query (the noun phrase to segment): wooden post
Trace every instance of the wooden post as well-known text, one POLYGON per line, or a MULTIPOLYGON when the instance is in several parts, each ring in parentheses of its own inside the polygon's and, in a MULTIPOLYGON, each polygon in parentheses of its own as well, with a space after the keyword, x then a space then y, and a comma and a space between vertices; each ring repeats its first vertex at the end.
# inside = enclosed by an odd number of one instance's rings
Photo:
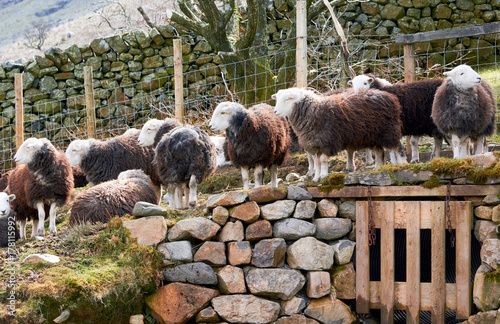
MULTIPOLYGON (((415 80, 415 60, 413 56, 412 57, 414 50, 414 44, 405 44, 404 47, 404 75, 405 79, 404 82, 407 83, 414 82, 415 80)), ((408 154, 411 154, 410 136, 406 136, 406 150, 408 154)))
POLYGON ((431 202, 432 206, 431 214, 433 215, 431 229, 432 233, 431 244, 431 262, 432 266, 431 271, 431 282, 432 286, 431 305, 431 322, 438 324, 445 324, 445 309, 446 293, 445 270, 445 220, 444 203, 440 202, 431 202))
POLYGON ((406 280, 407 284, 406 295, 406 302, 407 306, 406 311, 406 319, 407 324, 416 324, 420 323, 420 265, 421 261, 420 256, 420 219, 421 212, 420 207, 420 203, 416 201, 396 202, 397 206, 401 206, 401 208, 396 208, 397 211, 403 214, 406 219, 406 225, 407 237, 406 244, 407 248, 406 273, 407 273, 406 280))
POLYGON ((183 81, 182 48, 181 39, 174 39, 173 43, 174 47, 174 72, 175 94, 175 114, 176 118, 180 123, 184 124, 184 112, 183 89, 183 81))
POLYGON ((296 22, 297 26, 296 43, 296 87, 303 88, 307 87, 307 14, 306 1, 302 0, 297 0, 296 11, 296 22))
POLYGON ((15 97, 16 119, 16 147, 17 149, 21 146, 24 141, 24 125, 23 102, 23 96, 22 77, 22 73, 15 73, 15 97))
POLYGON ((384 305, 381 310, 381 323, 388 324, 394 323, 395 294, 394 271, 394 202, 388 202, 383 210, 380 205, 376 205, 377 208, 373 211, 374 215, 380 215, 381 221, 380 241, 381 247, 381 277, 380 284, 383 288, 380 296, 382 305, 384 305))
POLYGON ((356 240, 357 238, 356 247, 356 311, 359 313, 369 313, 370 289, 369 284, 370 280, 369 269, 370 257, 368 241, 369 229, 369 222, 368 205, 367 201, 356 201, 356 240))
POLYGON ((91 66, 84 66, 84 79, 85 95, 86 103, 87 125, 87 138, 95 138, 95 107, 93 83, 92 68, 91 66))

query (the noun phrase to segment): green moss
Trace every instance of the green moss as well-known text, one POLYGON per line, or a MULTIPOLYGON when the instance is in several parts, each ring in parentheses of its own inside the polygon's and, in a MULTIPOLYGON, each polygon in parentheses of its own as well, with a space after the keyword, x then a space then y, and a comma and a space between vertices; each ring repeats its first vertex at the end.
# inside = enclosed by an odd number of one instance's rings
POLYGON ((497 270, 489 272, 485 274, 485 282, 491 282, 500 283, 500 269, 497 269, 497 270))
POLYGON ((241 185, 241 178, 233 175, 223 175, 219 176, 215 176, 209 177, 204 181, 198 185, 198 191, 205 194, 212 194, 223 190, 229 187, 233 188, 241 185))
POLYGON ((419 164, 413 163, 414 164, 409 163, 405 163, 403 164, 390 164, 381 166, 380 168, 375 171, 371 171, 374 172, 379 172, 386 171, 390 173, 394 173, 394 172, 407 170, 416 172, 423 171, 428 171, 429 169, 429 163, 417 163, 419 164))
POLYGON ((444 185, 438 181, 440 180, 435 176, 433 175, 430 180, 425 181, 421 186, 425 188, 430 189, 444 185))
POLYGON ((318 186, 318 190, 329 193, 333 190, 337 190, 343 188, 344 186, 346 174, 332 174, 327 177, 323 178, 321 182, 321 186, 318 186))

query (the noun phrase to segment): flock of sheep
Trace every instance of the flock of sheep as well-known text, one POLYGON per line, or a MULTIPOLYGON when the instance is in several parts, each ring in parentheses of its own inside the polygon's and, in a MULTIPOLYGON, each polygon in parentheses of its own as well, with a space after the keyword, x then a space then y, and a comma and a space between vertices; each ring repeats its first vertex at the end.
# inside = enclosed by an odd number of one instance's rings
POLYGON ((367 148, 367 164, 371 158, 371 149, 375 155, 375 168, 384 164, 384 149, 389 150, 391 163, 406 163, 406 156, 402 151, 401 138, 406 135, 411 137, 412 162, 418 162, 418 137, 425 135, 434 137, 435 143, 432 157, 439 157, 443 138, 452 145, 454 158, 464 158, 470 153, 469 140, 474 144, 476 154, 485 152, 485 137, 494 134, 496 127, 496 99, 490 87, 470 66, 461 65, 446 74, 448 79, 433 79, 394 85, 370 75, 359 75, 349 82, 352 88, 319 94, 311 90, 295 88, 280 90, 274 95, 275 105, 259 104, 246 109, 238 103, 224 102, 217 106, 208 126, 214 131, 225 131, 225 137, 211 137, 198 127, 182 125, 173 119, 147 121, 141 131, 132 128, 120 136, 104 141, 92 139, 72 141, 65 152, 59 151, 46 139, 30 138, 21 145, 14 158, 18 166, 0 178, 0 233, 0 244, 5 247, 10 242, 6 238, 26 238, 26 222, 33 220, 32 236, 43 236, 45 216, 49 215, 49 232, 56 235, 56 208, 67 204, 74 188, 75 166, 85 175, 90 187, 75 198, 71 205, 70 225, 86 222, 107 222, 112 216, 130 214, 137 200, 158 204, 161 197, 161 185, 167 188, 169 205, 173 208, 194 208, 197 203, 197 185, 214 172, 216 166, 231 163, 241 170, 244 190, 250 187, 250 168, 254 169, 255 186, 264 185, 263 169, 267 168, 271 175, 271 185, 276 188, 278 168, 286 159, 291 145, 290 127, 308 156, 309 166, 307 176, 317 181, 328 175, 328 157, 347 149, 347 171, 354 171, 354 151, 367 148), (16 233, 16 221, 20 223, 20 233, 16 233))

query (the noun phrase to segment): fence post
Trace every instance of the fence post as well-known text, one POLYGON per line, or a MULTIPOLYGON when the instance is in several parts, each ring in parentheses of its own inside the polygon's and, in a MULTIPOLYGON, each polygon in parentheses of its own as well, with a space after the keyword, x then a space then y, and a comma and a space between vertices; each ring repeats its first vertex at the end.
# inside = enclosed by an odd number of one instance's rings
POLYGON ((175 115, 177 120, 183 124, 184 122, 184 111, 183 88, 183 81, 182 48, 181 39, 173 39, 174 51, 174 73, 175 95, 175 115))
MULTIPOLYGON (((412 43, 410 44, 405 44, 404 47, 404 78, 405 78, 404 82, 407 83, 414 82, 415 80, 415 60, 413 56, 412 55, 414 51, 414 44, 412 43)), ((406 147, 406 151, 409 155, 411 152, 410 136, 407 136, 406 147)))
POLYGON ((87 126, 87 138, 95 138, 95 109, 94 92, 93 85, 92 66, 84 66, 84 80, 85 96, 86 104, 87 126))
POLYGON ((22 77, 22 73, 15 73, 15 97, 16 119, 16 148, 18 149, 22 144, 24 140, 24 125, 23 102, 23 96, 22 77))
POLYGON ((306 1, 302 0, 298 0, 296 7, 296 22, 297 26, 296 43, 296 87, 303 88, 307 87, 307 14, 306 1))

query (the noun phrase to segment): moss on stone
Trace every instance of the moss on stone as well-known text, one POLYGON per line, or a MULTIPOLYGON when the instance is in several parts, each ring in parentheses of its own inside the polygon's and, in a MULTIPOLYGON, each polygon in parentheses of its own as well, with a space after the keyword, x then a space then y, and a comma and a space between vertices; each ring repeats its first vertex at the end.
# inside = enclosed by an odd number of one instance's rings
POLYGON ((346 174, 332 174, 327 177, 323 178, 321 182, 321 186, 317 186, 319 191, 328 193, 332 191, 333 190, 337 190, 343 188, 344 186, 346 174))
POLYGON ((435 176, 433 175, 430 180, 425 181, 421 186, 425 188, 430 189, 444 185, 438 181, 440 180, 435 176))
POLYGON ((485 282, 495 282, 500 284, 500 269, 496 269, 496 270, 489 272, 485 274, 485 282))

